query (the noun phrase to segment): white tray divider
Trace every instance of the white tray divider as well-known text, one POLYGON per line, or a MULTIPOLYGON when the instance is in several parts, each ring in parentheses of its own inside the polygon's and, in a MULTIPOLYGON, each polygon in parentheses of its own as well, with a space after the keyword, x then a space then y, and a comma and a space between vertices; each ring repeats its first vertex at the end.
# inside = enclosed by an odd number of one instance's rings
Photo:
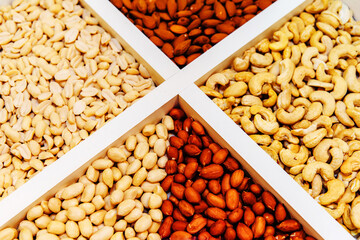
POLYGON ((260 184, 266 189, 270 190, 275 196, 279 200, 284 203, 286 207, 295 218, 300 221, 306 231, 314 237, 318 239, 335 240, 353 240, 354 238, 334 219, 297 183, 264 151, 236 124, 194 84, 180 92, 180 104, 188 104, 192 111, 192 117, 199 116, 199 121, 207 128, 213 128, 213 133, 209 135, 215 139, 223 139, 223 141, 216 140, 220 144, 224 143, 222 147, 227 147, 232 155, 240 161, 244 169, 260 184))

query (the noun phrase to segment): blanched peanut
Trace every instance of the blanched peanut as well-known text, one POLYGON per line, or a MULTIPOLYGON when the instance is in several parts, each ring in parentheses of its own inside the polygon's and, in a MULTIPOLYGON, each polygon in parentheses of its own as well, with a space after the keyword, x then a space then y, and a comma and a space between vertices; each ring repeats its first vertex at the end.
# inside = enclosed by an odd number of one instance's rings
MULTIPOLYGON (((7 181, 0 192, 0 199, 8 195, 28 180, 31 176, 59 158, 110 120, 121 113, 129 106, 155 88, 154 83, 149 73, 142 64, 137 63, 135 58, 125 51, 117 40, 104 30, 93 16, 76 1, 42 1, 24 0, 3 8, 0 19, 2 36, 0 40, 3 52, 0 62, 1 95, 0 114, 2 144, 7 148, 3 153, 18 158, 0 166, 14 172, 18 161, 26 175, 21 179, 7 181)), ((109 158, 115 162, 125 161, 127 157, 119 152, 109 151, 109 158)), ((144 130, 148 133, 155 132, 155 123, 152 130, 144 130)))
MULTIPOLYGON (((152 236, 156 240, 158 235, 152 235, 148 233, 154 233, 159 229, 163 216, 160 208, 164 199, 168 199, 166 193, 160 185, 160 181, 167 177, 164 168, 167 160, 166 156, 159 158, 153 147, 151 148, 145 135, 155 135, 157 125, 148 125, 143 134, 137 134, 130 138, 136 137, 135 145, 128 148, 124 145, 110 148, 103 156, 93 161, 84 174, 74 183, 57 191, 54 196, 33 207, 27 212, 26 219, 22 221, 14 234, 18 234, 25 238, 36 235, 37 239, 107 239, 115 240, 127 238, 132 239, 145 239, 152 236), (163 167, 158 166, 158 162, 161 158, 163 167), (135 155, 142 157, 142 161, 136 158, 135 155), (121 151, 121 160, 117 154, 121 151)), ((14 230, 7 230, 8 234, 12 234, 14 230)), ((156 139, 161 141, 165 143, 166 139, 156 139)), ((161 126, 160 132, 164 131, 161 126)))

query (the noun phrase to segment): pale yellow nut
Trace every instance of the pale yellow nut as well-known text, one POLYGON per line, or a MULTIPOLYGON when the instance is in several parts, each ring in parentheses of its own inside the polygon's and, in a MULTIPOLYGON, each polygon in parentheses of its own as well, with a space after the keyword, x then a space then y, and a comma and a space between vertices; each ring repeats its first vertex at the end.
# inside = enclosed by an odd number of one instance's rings
POLYGON ((315 1, 311 4, 305 8, 306 11, 313 14, 316 13, 318 13, 324 10, 328 7, 328 0, 317 0, 315 1))
POLYGON ((322 162, 315 161, 308 164, 304 167, 302 174, 305 181, 311 182, 315 176, 316 173, 319 173, 325 181, 331 180, 334 179, 334 171, 332 167, 329 164, 322 162))
POLYGON ((118 215, 123 216, 125 216, 131 212, 135 207, 135 201, 131 199, 127 199, 123 201, 118 205, 117 209, 118 211, 118 215))
POLYGON ((131 212, 124 217, 124 220, 128 223, 133 223, 135 222, 142 216, 143 212, 142 210, 138 208, 134 208, 131 212))
POLYGON ((224 86, 229 83, 229 80, 224 74, 220 73, 216 73, 212 75, 211 75, 206 82, 206 87, 209 87, 211 89, 215 89, 216 85, 218 84, 224 86))
POLYGON ((252 95, 258 96, 261 95, 262 88, 265 83, 271 83, 275 81, 276 80, 276 76, 270 73, 265 72, 263 73, 259 73, 252 77, 249 82, 248 87, 249 85, 249 89, 252 95))
POLYGON ((360 228, 360 223, 359 214, 360 208, 360 204, 357 204, 351 208, 350 217, 353 224, 356 228, 360 228))
POLYGON ((141 218, 136 221, 134 226, 134 230, 139 233, 143 232, 149 229, 152 223, 152 219, 151 219, 150 215, 146 214, 144 214, 141 218))
POLYGON ((78 182, 79 183, 75 183, 67 187, 62 191, 61 198, 64 199, 70 199, 75 197, 79 195, 83 192, 84 188, 84 186, 83 184, 78 182))
POLYGON ((343 194, 345 192, 345 188, 343 183, 342 181, 337 179, 332 179, 334 180, 331 180, 326 183, 327 187, 327 192, 323 194, 320 195, 319 200, 320 204, 324 205, 328 205, 332 203, 337 201, 343 194))
POLYGON ((303 164, 307 161, 309 156, 309 152, 307 148, 305 146, 301 146, 297 153, 296 151, 293 151, 290 149, 284 149, 280 150, 279 154, 281 162, 285 165, 289 167, 293 167, 298 165, 303 164))
POLYGON ((114 229, 112 227, 108 226, 105 226, 99 230, 90 237, 90 240, 108 240, 112 237, 114 233, 114 229))
MULTIPOLYGON (((229 96, 239 97, 245 94, 247 90, 248 87, 246 83, 242 82, 236 82, 232 84, 225 89, 223 95, 224 93, 224 97, 231 97, 229 96)), ((217 97, 216 95, 215 97, 217 97)), ((220 98, 222 98, 221 96, 220 98)))
POLYGON ((67 221, 65 225, 66 234, 70 237, 72 238, 76 238, 80 235, 80 231, 79 227, 77 223, 73 221, 67 221))
POLYGON ((257 53, 253 53, 252 55, 251 53, 250 62, 251 64, 256 66, 259 67, 266 67, 270 65, 273 61, 273 57, 272 57, 271 53, 265 53, 264 55, 257 53))
POLYGON ((339 204, 330 205, 323 208, 335 219, 336 219, 340 218, 343 214, 345 210, 346 203, 342 202, 337 203, 339 204))

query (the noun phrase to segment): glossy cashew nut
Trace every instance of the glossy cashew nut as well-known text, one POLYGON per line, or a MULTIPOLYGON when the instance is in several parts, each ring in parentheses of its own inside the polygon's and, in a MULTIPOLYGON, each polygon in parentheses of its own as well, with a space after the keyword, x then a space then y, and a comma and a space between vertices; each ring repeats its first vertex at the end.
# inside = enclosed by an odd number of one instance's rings
POLYGON ((342 181, 337 179, 332 179, 334 180, 331 180, 326 183, 327 187, 327 192, 323 194, 320 195, 319 200, 320 204, 324 205, 328 205, 339 200, 342 195, 344 194, 345 190, 345 189, 344 185, 342 181))
POLYGON ((323 107, 323 115, 327 116, 331 116, 334 113, 335 109, 335 100, 333 96, 328 92, 324 91, 315 91, 310 94, 309 98, 312 102, 316 101, 320 101, 322 103, 323 107))
POLYGON ((340 168, 340 170, 343 174, 348 175, 350 174, 354 171, 356 171, 360 169, 360 151, 355 151, 353 154, 344 161, 340 168))
POLYGON ((281 85, 282 90, 284 90, 285 85, 287 85, 291 80, 293 76, 295 69, 295 64, 288 58, 281 61, 280 62, 280 75, 276 77, 278 78, 276 80, 277 84, 281 85))
POLYGON ((324 180, 327 181, 334 179, 334 171, 332 167, 328 164, 323 162, 316 161, 308 164, 304 167, 302 174, 305 181, 312 182, 313 179, 318 172, 324 180))
POLYGON ((342 202, 339 202, 336 206, 336 204, 331 205, 333 204, 323 208, 335 219, 336 219, 340 218, 343 214, 345 210, 346 203, 342 202))
POLYGON ((250 62, 251 64, 256 66, 257 67, 261 67, 259 68, 270 66, 273 61, 273 57, 271 53, 266 53, 263 55, 259 53, 253 53, 252 55, 251 53, 250 62))
POLYGON ((279 129, 279 125, 273 112, 270 110, 264 107, 258 106, 252 106, 250 109, 250 114, 255 115, 254 118, 254 124, 257 129, 261 132, 265 134, 271 135, 275 134, 278 130, 279 129))
POLYGON ((308 159, 309 153, 308 149, 304 146, 300 146, 300 148, 298 152, 295 152, 290 149, 282 149, 279 154, 281 162, 285 165, 289 167, 293 167, 298 165, 300 164, 304 164, 308 159))
POLYGON ((206 87, 208 87, 212 89, 215 89, 217 84, 224 86, 229 83, 229 80, 224 74, 220 73, 216 73, 212 75, 211 75, 206 82, 206 87))
POLYGON ((299 144, 299 138, 295 137, 297 136, 292 135, 290 130, 289 129, 284 127, 280 127, 278 131, 274 134, 273 138, 276 140, 281 141, 288 141, 290 143, 295 144, 299 144))
POLYGON ((305 8, 306 11, 313 14, 318 13, 324 10, 328 7, 328 0, 315 0, 314 2, 305 8))
POLYGON ((334 85, 333 91, 330 92, 330 93, 334 98, 336 100, 341 100, 346 94, 348 89, 348 85, 344 78, 339 75, 334 75, 332 78, 332 82, 334 85))
POLYGON ((269 44, 269 48, 273 51, 280 51, 284 50, 287 45, 288 45, 289 39, 284 32, 280 31, 278 31, 273 34, 273 38, 278 41, 277 42, 273 42, 269 44))
POLYGON ((352 92, 359 93, 360 93, 360 80, 357 79, 356 74, 356 69, 354 65, 349 65, 347 69, 344 72, 344 78, 347 84, 348 90, 352 92))
POLYGON ((327 65, 331 68, 333 68, 338 65, 339 61, 339 59, 344 57, 355 58, 357 54, 357 50, 356 47, 350 44, 340 44, 331 49, 331 50, 329 54, 329 59, 327 65))
POLYGON ((305 83, 303 81, 306 76, 310 78, 314 78, 315 76, 315 71, 311 68, 306 67, 304 66, 300 66, 295 69, 292 79, 293 83, 297 86, 296 87, 300 88, 304 86, 305 86, 305 83))
POLYGON ((303 142, 306 147, 310 148, 314 148, 327 134, 327 130, 325 128, 321 128, 307 134, 303 137, 303 142))
POLYGON ((313 69, 314 67, 312 62, 311 61, 312 58, 316 57, 319 53, 319 52, 318 48, 314 47, 308 47, 304 52, 301 58, 301 62, 303 66, 313 69))
POLYGON ((246 92, 248 88, 247 84, 244 82, 236 82, 232 84, 225 89, 223 93, 224 97, 231 97, 229 96, 239 97, 243 96, 246 92))
POLYGON ((291 112, 289 112, 282 108, 277 110, 276 115, 277 118, 282 124, 291 125, 301 120, 304 116, 306 111, 304 107, 300 106, 298 106, 291 112))
POLYGON ((257 74, 251 78, 248 84, 249 86, 249 90, 252 95, 257 96, 261 95, 262 91, 262 88, 265 83, 271 83, 275 81, 276 80, 276 76, 268 72, 263 72, 257 74))

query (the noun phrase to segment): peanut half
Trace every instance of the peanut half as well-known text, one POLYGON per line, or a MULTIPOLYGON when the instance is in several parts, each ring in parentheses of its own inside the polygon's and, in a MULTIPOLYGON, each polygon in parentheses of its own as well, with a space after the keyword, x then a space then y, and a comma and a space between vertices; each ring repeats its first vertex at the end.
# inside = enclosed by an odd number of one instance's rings
POLYGON ((119 42, 103 29, 89 11, 81 7, 76 0, 52 0, 46 1, 14 0, 11 6, 3 6, 0 10, 0 44, 1 48, 0 67, 0 124, 0 200, 19 187, 35 174, 62 156, 84 139, 120 113, 138 99, 154 88, 154 84, 147 70, 122 48, 119 42))

